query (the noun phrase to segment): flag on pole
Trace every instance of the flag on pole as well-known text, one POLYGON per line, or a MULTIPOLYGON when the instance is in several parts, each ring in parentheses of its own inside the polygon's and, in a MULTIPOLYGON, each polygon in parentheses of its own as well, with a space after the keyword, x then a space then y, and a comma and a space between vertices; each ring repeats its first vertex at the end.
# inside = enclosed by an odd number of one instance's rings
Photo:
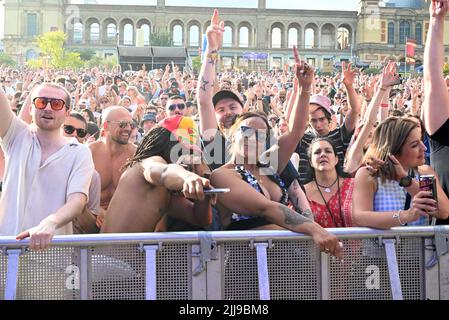
POLYGON ((415 39, 407 38, 406 45, 406 60, 408 57, 409 61, 414 61, 415 57, 415 48, 417 44, 415 39))

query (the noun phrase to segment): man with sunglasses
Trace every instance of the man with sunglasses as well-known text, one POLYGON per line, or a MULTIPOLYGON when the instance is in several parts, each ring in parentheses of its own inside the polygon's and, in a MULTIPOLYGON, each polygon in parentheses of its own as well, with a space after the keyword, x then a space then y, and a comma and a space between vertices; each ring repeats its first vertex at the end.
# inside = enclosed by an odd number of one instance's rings
POLYGON ((12 113, 4 92, 0 89, 0 129, 1 145, 7 157, 2 197, 0 201, 0 235, 5 236, 15 235, 19 241, 30 236, 30 249, 41 250, 47 248, 55 234, 72 234, 72 220, 81 214, 87 202, 89 188, 94 168, 90 151, 86 146, 77 143, 73 143, 61 136, 60 129, 69 113, 71 98, 66 89, 56 84, 45 84, 35 87, 31 94, 32 105, 31 112, 34 127, 29 126, 12 113))
POLYGON ((166 113, 167 117, 171 117, 177 115, 183 116, 187 116, 188 111, 186 107, 186 104, 184 100, 181 96, 176 95, 171 97, 170 97, 166 105, 166 113))
POLYGON ((132 120, 131 113, 123 107, 119 106, 112 106, 103 111, 102 136, 100 140, 89 145, 91 150, 96 171, 100 174, 101 180, 101 190, 100 211, 97 220, 97 226, 100 228, 103 222, 106 210, 113 195, 117 187, 120 178, 123 172, 123 167, 128 158, 132 157, 136 150, 136 146, 129 142, 130 137, 135 124, 132 120))

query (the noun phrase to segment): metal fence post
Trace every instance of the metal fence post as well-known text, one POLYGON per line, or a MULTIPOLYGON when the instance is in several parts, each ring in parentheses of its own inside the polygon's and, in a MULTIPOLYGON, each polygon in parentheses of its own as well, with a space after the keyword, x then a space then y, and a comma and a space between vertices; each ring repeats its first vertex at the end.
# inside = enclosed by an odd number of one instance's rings
POLYGON ((392 239, 385 239, 382 241, 385 247, 388 269, 393 300, 403 300, 401 284, 399 274, 398 264, 397 259, 395 245, 396 240, 392 239))
POLYGON ((156 300, 157 295, 156 292, 156 252, 160 246, 156 245, 151 245, 149 246, 144 246, 145 253, 146 259, 146 285, 145 294, 146 300, 156 300))
POLYGON ((18 277, 19 257, 23 250, 17 249, 6 250, 8 257, 8 263, 6 280, 5 293, 5 300, 16 300, 17 283, 18 277))
POLYGON ((270 287, 268 270, 267 255, 267 251, 268 243, 254 243, 257 253, 258 278, 259 290, 259 296, 260 300, 270 300, 270 287))

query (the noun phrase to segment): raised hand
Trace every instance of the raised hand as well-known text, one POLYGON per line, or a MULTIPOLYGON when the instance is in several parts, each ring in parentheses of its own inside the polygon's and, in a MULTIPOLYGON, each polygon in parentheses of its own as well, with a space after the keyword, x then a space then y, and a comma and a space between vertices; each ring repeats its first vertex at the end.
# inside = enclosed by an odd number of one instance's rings
POLYGON ((396 64, 397 63, 391 62, 386 66, 384 67, 380 81, 380 87, 383 88, 387 88, 396 84, 399 78, 399 76, 396 72, 396 64))
POLYGON ((359 70, 355 68, 352 68, 352 63, 349 63, 346 68, 346 64, 343 60, 342 65, 342 80, 343 82, 346 87, 354 85, 356 75, 359 73, 359 70))
POLYGON ((293 52, 295 61, 295 65, 294 68, 296 77, 298 81, 299 86, 306 90, 310 90, 312 83, 314 79, 314 69, 305 62, 300 60, 300 59, 296 46, 293 46, 293 52))
POLYGON ((206 29, 206 33, 208 50, 211 51, 215 50, 219 50, 222 44, 223 39, 224 27, 224 21, 220 21, 219 18, 219 14, 217 9, 215 9, 211 20, 211 25, 206 29))
POLYGON ((449 10, 449 0, 432 0, 429 9, 430 16, 436 18, 440 18, 444 19, 449 10))

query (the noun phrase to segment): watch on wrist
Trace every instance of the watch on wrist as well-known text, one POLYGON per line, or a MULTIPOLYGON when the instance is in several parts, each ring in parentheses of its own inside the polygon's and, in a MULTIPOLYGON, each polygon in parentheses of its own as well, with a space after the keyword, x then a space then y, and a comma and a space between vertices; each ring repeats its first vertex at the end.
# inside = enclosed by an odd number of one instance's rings
POLYGON ((399 181, 399 185, 402 187, 405 187, 406 188, 410 186, 412 182, 412 178, 409 176, 404 176, 406 177, 402 177, 399 181))

